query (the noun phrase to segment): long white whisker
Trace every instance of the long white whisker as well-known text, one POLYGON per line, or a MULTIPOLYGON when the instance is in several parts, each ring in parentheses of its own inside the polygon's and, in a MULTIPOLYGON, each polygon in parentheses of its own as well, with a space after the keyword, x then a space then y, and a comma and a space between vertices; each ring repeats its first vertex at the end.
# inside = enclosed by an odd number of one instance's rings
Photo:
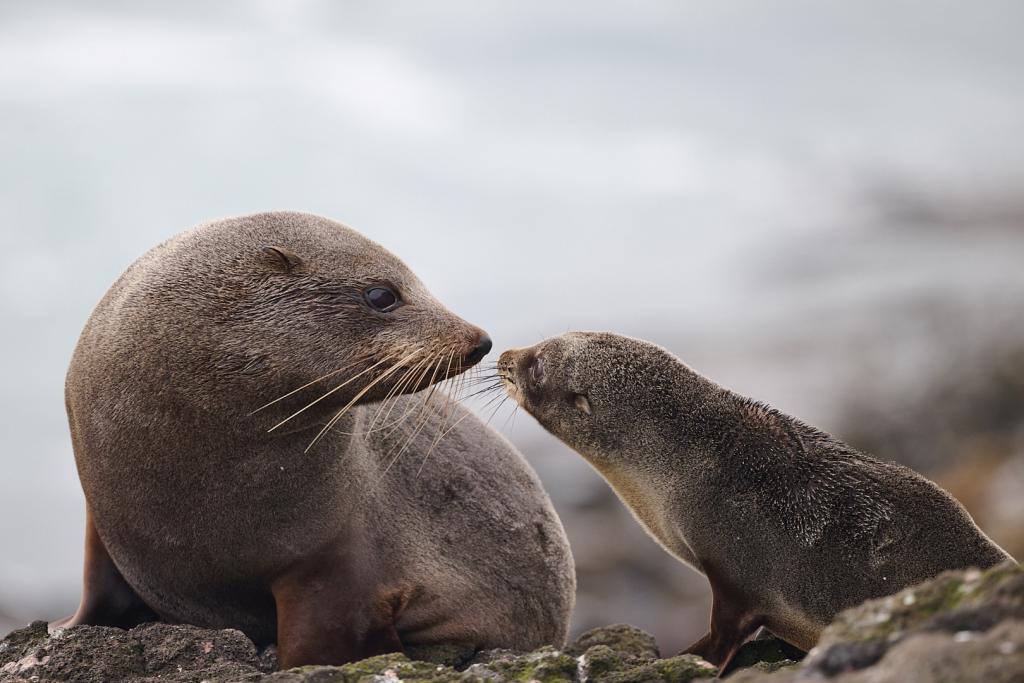
POLYGON ((272 432, 326 398, 332 395, 351 382, 382 364, 394 358, 394 355, 389 355, 343 382, 278 423, 269 429, 268 432, 272 432))
POLYGON ((420 368, 429 362, 430 356, 428 355, 420 361, 406 370, 385 399, 369 424, 366 433, 384 429, 388 418, 397 403, 397 400, 391 402, 385 413, 381 421, 381 426, 376 429, 374 427, 389 398, 395 398, 409 386, 411 386, 413 377, 420 368))
POLYGON ((372 388, 377 384, 396 371, 406 363, 420 353, 421 349, 417 349, 405 357, 368 384, 336 414, 332 418, 320 431, 314 438, 304 452, 308 452, 333 425, 361 398, 372 388))
MULTIPOLYGON (((382 474, 380 480, 381 482, 391 468, 412 443, 418 434, 429 420, 434 413, 432 410, 425 414, 418 424, 410 434, 396 455, 389 463, 382 474)), ((439 356, 431 376, 431 385, 422 403, 421 414, 428 409, 428 405, 435 390, 436 386, 433 382, 440 368, 440 365, 443 360, 443 356, 439 356)))
POLYGON ((255 409, 247 414, 250 416, 295 394, 321 381, 337 374, 367 360, 370 356, 362 356, 341 367, 331 371, 279 397, 255 409))

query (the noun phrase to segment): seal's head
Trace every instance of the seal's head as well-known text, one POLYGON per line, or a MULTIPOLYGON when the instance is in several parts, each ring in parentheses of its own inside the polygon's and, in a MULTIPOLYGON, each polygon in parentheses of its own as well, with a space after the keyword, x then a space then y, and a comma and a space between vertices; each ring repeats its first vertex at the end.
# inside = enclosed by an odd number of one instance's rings
MULTIPOLYGON (((168 241, 136 262, 132 269, 147 269, 147 278, 122 278, 139 282, 125 291, 123 304, 139 311, 129 319, 139 328, 119 332, 137 337, 135 363, 146 361, 146 375, 159 368, 185 395, 186 402, 199 406, 236 407, 244 413, 316 381, 307 393, 293 397, 307 405, 314 390, 326 395, 309 415, 341 405, 366 403, 390 395, 413 392, 474 366, 492 347, 486 332, 462 320, 439 302, 403 262, 379 245, 335 221, 304 213, 274 211, 207 223, 168 241)), ((288 400, 277 407, 288 409, 288 400)))
POLYGON ((666 350, 648 342, 609 333, 589 332, 572 332, 545 340, 533 346, 505 351, 498 361, 498 371, 507 392, 549 431, 596 464, 608 463, 629 453, 640 453, 665 427, 673 412, 672 401, 691 372, 666 350))

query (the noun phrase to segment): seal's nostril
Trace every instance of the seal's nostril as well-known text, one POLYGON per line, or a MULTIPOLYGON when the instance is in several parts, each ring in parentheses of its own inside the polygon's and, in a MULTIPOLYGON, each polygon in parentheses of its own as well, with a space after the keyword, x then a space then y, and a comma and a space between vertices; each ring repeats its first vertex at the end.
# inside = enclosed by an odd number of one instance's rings
POLYGON ((488 335, 484 334, 478 344, 478 348, 481 358, 485 356, 489 353, 493 346, 492 341, 488 335))
POLYGON ((492 341, 488 335, 482 334, 475 347, 465 358, 466 363, 476 363, 489 353, 493 346, 492 341))

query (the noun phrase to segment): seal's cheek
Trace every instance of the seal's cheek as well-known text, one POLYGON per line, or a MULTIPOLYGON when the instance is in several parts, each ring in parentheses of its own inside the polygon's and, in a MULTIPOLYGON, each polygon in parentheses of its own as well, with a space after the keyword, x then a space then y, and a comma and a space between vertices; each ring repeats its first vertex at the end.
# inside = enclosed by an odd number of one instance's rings
POLYGON ((522 407, 528 411, 530 410, 524 403, 522 393, 517 385, 511 377, 503 374, 501 377, 502 385, 506 393, 522 407))
POLYGON ((535 406, 539 406, 544 403, 550 390, 546 368, 545 360, 540 354, 534 351, 527 351, 521 355, 515 366, 515 378, 517 386, 529 403, 535 406))

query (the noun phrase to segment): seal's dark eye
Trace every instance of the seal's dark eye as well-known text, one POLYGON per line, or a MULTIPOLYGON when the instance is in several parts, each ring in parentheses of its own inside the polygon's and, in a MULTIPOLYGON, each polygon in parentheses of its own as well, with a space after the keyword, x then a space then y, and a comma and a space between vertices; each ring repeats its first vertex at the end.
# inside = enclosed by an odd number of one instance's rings
POLYGON ((373 287, 365 291, 365 297, 368 304, 374 309, 382 312, 386 312, 394 309, 399 304, 400 300, 396 293, 390 289, 385 287, 373 287))

